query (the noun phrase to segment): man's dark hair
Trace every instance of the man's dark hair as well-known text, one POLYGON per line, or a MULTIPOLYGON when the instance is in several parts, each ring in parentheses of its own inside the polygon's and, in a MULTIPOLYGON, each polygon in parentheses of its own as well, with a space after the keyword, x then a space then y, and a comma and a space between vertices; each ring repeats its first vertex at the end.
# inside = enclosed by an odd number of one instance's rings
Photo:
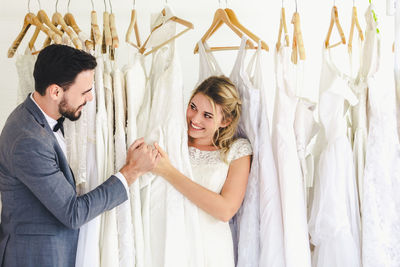
POLYGON ((47 87, 52 84, 56 84, 63 88, 63 90, 67 90, 74 82, 78 74, 87 70, 93 70, 97 65, 95 57, 83 51, 64 45, 53 44, 43 49, 39 54, 36 62, 34 68, 35 90, 44 97, 47 87))

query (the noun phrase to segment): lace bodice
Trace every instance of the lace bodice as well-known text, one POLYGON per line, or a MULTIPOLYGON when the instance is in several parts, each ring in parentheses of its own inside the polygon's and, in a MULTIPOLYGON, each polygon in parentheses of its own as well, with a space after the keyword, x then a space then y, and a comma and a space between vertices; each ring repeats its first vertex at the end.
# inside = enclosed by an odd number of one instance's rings
POLYGON ((250 144, 247 139, 240 138, 235 141, 228 152, 227 162, 223 161, 221 154, 219 150, 211 151, 203 151, 198 149, 194 147, 189 147, 189 151, 191 163, 193 170, 193 177, 194 181, 211 190, 217 193, 221 191, 227 176, 228 171, 230 162, 236 159, 252 154, 252 149, 250 144))
MULTIPOLYGON (((198 149, 194 147, 189 147, 190 158, 192 165, 203 165, 203 164, 207 165, 212 164, 225 163, 221 157, 220 150, 210 151, 205 151, 198 149)), ((241 157, 253 154, 252 153, 252 149, 250 144, 248 140, 243 138, 239 138, 232 145, 228 153, 228 158, 227 156, 228 165, 232 161, 241 157)))

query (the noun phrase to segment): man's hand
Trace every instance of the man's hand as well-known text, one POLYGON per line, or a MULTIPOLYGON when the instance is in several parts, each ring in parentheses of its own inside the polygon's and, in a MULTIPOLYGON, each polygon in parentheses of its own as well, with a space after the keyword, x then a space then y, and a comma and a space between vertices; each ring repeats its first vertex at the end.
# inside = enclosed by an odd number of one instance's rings
POLYGON ((159 159, 159 153, 157 149, 153 148, 145 143, 143 137, 135 141, 129 148, 127 154, 126 163, 124 167, 120 171, 126 179, 129 187, 139 176, 145 173, 152 170, 157 164, 159 159))

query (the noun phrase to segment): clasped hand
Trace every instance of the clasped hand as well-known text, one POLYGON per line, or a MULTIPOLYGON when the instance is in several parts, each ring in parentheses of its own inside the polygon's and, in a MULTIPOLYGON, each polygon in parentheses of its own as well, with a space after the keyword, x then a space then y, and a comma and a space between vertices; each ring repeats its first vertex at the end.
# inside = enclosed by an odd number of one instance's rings
POLYGON ((171 166, 168 156, 164 150, 156 143, 154 143, 154 147, 150 145, 145 143, 143 137, 135 141, 129 148, 127 153, 126 164, 120 171, 125 177, 129 185, 133 183, 137 178, 145 173, 150 171, 157 175, 161 176, 165 174, 171 166))

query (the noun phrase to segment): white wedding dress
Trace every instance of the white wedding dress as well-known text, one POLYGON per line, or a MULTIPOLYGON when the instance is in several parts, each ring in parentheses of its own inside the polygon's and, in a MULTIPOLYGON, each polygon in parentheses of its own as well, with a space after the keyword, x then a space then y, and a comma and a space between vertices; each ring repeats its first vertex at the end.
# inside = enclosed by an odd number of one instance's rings
POLYGON ((306 267, 311 267, 311 260, 307 222, 307 210, 306 206, 303 176, 298 154, 294 126, 295 116, 299 99, 295 91, 295 81, 294 76, 295 66, 291 65, 290 58, 291 48, 283 46, 275 53, 276 91, 274 117, 272 133, 272 142, 274 151, 275 161, 277 167, 281 196, 286 266, 291 267, 299 266, 306 267))
MULTIPOLYGON (((396 7, 395 20, 395 46, 394 57, 395 55, 394 62, 394 71, 396 86, 396 99, 397 99, 396 103, 397 107, 399 107, 400 105, 400 7, 400 0, 397 0, 396 3, 397 9, 396 7)), ((397 130, 400 137, 400 108, 399 108, 397 108, 397 130)))
POLYGON ((37 57, 38 56, 32 54, 28 47, 27 48, 24 54, 18 54, 16 57, 16 63, 15 61, 18 77, 18 83, 17 100, 17 104, 19 104, 26 100, 27 96, 35 90, 35 84, 33 75, 34 67, 37 57))
MULTIPOLYGON (((236 159, 252 154, 251 144, 245 139, 237 139, 231 146, 227 158, 227 162, 223 161, 219 150, 211 151, 202 151, 194 147, 189 147, 190 158, 193 174, 193 180, 204 187, 216 193, 220 193, 226 180, 229 168, 229 164, 236 159)), ((204 267, 234 267, 234 254, 231 230, 228 222, 223 222, 215 218, 199 208, 200 233, 202 233, 202 237, 204 256, 204 267)))
MULTIPOLYGON (((242 102, 242 112, 239 127, 239 134, 248 138, 253 148, 252 164, 245 196, 242 206, 232 221, 232 232, 235 248, 235 257, 238 267, 249 266, 274 266, 278 267, 285 266, 283 239, 282 216, 278 180, 272 151, 267 114, 266 99, 263 85, 260 62, 261 50, 256 51, 246 71, 245 66, 245 45, 248 37, 243 36, 240 47, 230 78, 238 89, 242 102)), ((200 82, 212 75, 219 75, 223 74, 212 52, 207 52, 207 45, 199 41, 199 54, 200 58, 199 81, 200 82)))
MULTIPOLYGON (((93 100, 87 103, 85 107, 87 114, 87 134, 86 157, 87 160, 86 165, 86 180, 79 185, 77 189, 80 195, 86 193, 92 190, 102 182, 99 178, 97 167, 96 154, 96 115, 97 93, 100 89, 98 87, 97 82, 95 82, 92 90, 93 100)), ((99 215, 80 227, 75 267, 83 267, 87 266, 96 267, 100 267, 100 256, 99 245, 100 231, 101 215, 99 215)), ((99 83, 99 87, 103 84, 99 83)))
POLYGON ((382 80, 376 71, 378 70, 380 57, 380 37, 376 30, 378 24, 373 20, 372 5, 366 11, 367 27, 365 38, 364 56, 369 62, 366 71, 371 74, 367 77, 368 91, 369 134, 367 139, 364 183, 362 213, 363 224, 362 231, 362 251, 363 267, 370 267, 381 266, 390 267, 400 266, 400 191, 400 150, 399 137, 396 130, 396 112, 399 108, 395 102, 395 92, 392 87, 382 86, 382 80))
POLYGON ((309 230, 311 237, 311 243, 315 246, 312 257, 312 263, 314 267, 361 267, 360 239, 360 219, 358 198, 352 150, 346 133, 347 125, 344 106, 346 100, 350 105, 354 105, 358 102, 356 97, 347 85, 348 81, 331 62, 330 50, 324 48, 320 85, 319 117, 323 128, 320 136, 322 151, 319 158, 314 188, 314 198, 309 223, 309 230))
MULTIPOLYGON (((108 179, 111 175, 115 174, 114 141, 114 108, 112 82, 110 61, 106 58, 103 62, 104 66, 103 79, 104 86, 105 106, 106 114, 102 113, 106 116, 106 138, 104 141, 106 146, 104 158, 105 172, 104 180, 108 179)), ((116 207, 102 214, 101 223, 100 251, 101 261, 101 267, 115 266, 119 266, 119 256, 118 233, 116 207)))
MULTIPOLYGON (((144 66, 144 59, 143 55, 136 53, 129 63, 124 69, 126 93, 127 99, 127 116, 126 141, 127 145, 126 150, 139 137, 138 130, 137 117, 144 98, 146 87, 146 76, 144 66)), ((135 267, 145 267, 144 262, 144 249, 143 230, 141 206, 140 189, 139 180, 136 180, 130 187, 131 213, 133 228, 135 267)))
MULTIPOLYGON (((140 177, 143 229, 144 239, 144 267, 204 267, 202 253, 201 238, 198 215, 198 208, 180 193, 162 177, 157 177, 150 173, 140 177)), ((139 128, 146 125, 145 141, 150 144, 157 142, 166 151, 173 166, 188 177, 192 178, 188 147, 187 129, 185 115, 186 106, 184 103, 182 73, 174 40, 159 49, 153 54, 152 66, 150 74, 144 102, 141 109, 148 111, 140 113, 142 123, 138 123, 138 131, 144 131, 139 128), (142 119, 148 117, 148 121, 142 119)), ((153 26, 164 21, 163 25, 154 31, 148 44, 151 48, 176 34, 176 23, 171 20, 167 21, 173 14, 172 10, 166 5, 164 15, 159 14, 155 19, 153 26)))
MULTIPOLYGON (((125 127, 126 129, 126 106, 125 79, 120 69, 114 65, 112 73, 114 100, 115 126, 114 141, 115 171, 118 171, 125 165, 127 149, 125 127)), ((130 196, 128 193, 128 201, 124 202, 116 208, 117 218, 118 237, 119 257, 119 266, 124 267, 135 267, 134 240, 132 220, 131 209, 130 196)))

